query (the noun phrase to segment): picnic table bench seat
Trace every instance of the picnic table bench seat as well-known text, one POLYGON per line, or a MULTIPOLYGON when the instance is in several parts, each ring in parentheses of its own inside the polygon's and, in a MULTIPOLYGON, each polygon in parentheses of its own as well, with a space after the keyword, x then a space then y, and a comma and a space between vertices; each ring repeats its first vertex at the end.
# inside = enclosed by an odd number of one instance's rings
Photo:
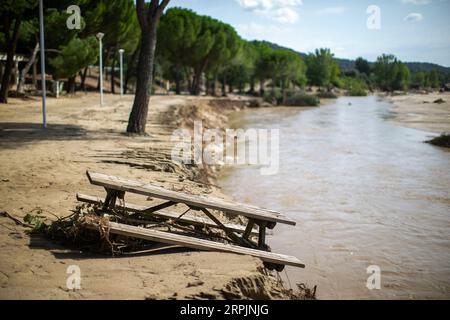
MULTIPOLYGON (((283 255, 272 265, 269 259, 264 260, 265 254, 278 255, 270 252, 270 248, 265 242, 266 228, 273 229, 277 223, 296 225, 295 221, 275 211, 259 208, 255 206, 229 201, 206 195, 197 195, 166 189, 149 183, 145 183, 105 174, 87 171, 87 176, 91 184, 103 187, 106 191, 106 196, 102 202, 101 198, 79 194, 77 196, 78 200, 102 205, 104 210, 118 208, 137 213, 153 215, 153 217, 163 219, 173 219, 179 222, 196 226, 202 225, 223 230, 232 243, 238 244, 232 247, 234 252, 246 252, 251 255, 257 254, 270 268, 279 270, 281 266, 292 265, 292 256, 283 263, 279 261, 283 255), (148 207, 131 204, 125 201, 125 192, 127 192, 162 200, 162 203, 148 207), (245 217, 248 221, 246 227, 228 223, 222 223, 210 210, 219 210, 226 214, 245 217), (164 210, 178 204, 184 204, 188 209, 182 215, 164 210), (201 212, 207 217, 201 217, 185 214, 190 210, 201 212), (251 238, 257 235, 257 243, 251 238), (117 205, 117 199, 121 200, 117 205)), ((180 244, 197 249, 230 251, 229 247, 222 247, 223 244, 212 241, 185 236, 176 235, 175 239, 180 244)), ((159 241, 165 243, 173 244, 173 234, 164 232, 145 236, 154 237, 159 241)), ((111 224, 122 234, 132 226, 111 224)), ((297 261, 294 265, 299 266, 305 266, 297 261)))
MULTIPOLYGON (((202 217, 185 214, 180 216, 180 213, 177 213, 162 209, 158 211, 150 213, 153 216, 165 220, 169 220, 171 219, 184 224, 192 225, 201 227, 206 226, 212 228, 218 228, 218 226, 210 219, 206 217, 202 217)), ((136 213, 145 213, 145 210, 149 207, 134 204, 128 202, 116 205, 116 208, 136 213)), ((103 199, 100 197, 87 195, 78 193, 76 197, 78 201, 94 204, 99 206, 103 205, 103 199)), ((226 222, 225 226, 229 229, 235 232, 240 233, 244 233, 245 229, 243 226, 237 224, 227 223, 226 222)), ((255 227, 251 232, 251 235, 258 236, 258 231, 255 227)))
MULTIPOLYGON (((254 249, 246 248, 230 244, 226 244, 208 240, 202 239, 161 231, 117 223, 113 222, 109 222, 109 232, 120 235, 148 240, 173 245, 179 245, 198 250, 227 252, 231 253, 248 255, 259 258, 266 264, 277 265, 276 269, 280 271, 286 265, 303 268, 306 266, 298 258, 291 256, 254 249)), ((98 225, 92 222, 86 225, 93 229, 98 229, 98 225)))

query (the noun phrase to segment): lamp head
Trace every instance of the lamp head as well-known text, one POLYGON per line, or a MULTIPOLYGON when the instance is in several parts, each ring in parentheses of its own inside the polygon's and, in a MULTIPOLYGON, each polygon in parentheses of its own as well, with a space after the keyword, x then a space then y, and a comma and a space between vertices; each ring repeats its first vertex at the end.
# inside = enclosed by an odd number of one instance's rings
POLYGON ((118 50, 120 54, 123 54, 125 50, 124 49, 120 49, 118 50))
POLYGON ((100 40, 104 37, 104 33, 100 32, 96 34, 96 37, 100 40))

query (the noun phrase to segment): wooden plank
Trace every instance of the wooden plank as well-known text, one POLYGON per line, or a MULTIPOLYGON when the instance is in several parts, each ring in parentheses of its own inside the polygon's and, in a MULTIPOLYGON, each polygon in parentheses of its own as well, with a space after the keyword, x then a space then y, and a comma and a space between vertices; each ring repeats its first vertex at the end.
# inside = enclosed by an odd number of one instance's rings
MULTIPOLYGON (((199 226, 203 226, 205 225, 212 228, 220 228, 214 222, 209 219, 186 214, 179 218, 180 213, 175 213, 164 210, 160 210, 152 213, 148 213, 148 215, 152 215, 159 218, 166 219, 171 219, 178 220, 183 223, 188 224, 199 226)), ((102 205, 103 201, 101 197, 92 196, 81 194, 77 194, 77 200, 84 202, 98 205, 102 205)), ((120 209, 124 209, 128 211, 139 213, 144 213, 147 207, 129 203, 125 202, 125 206, 119 205, 121 204, 115 206, 120 209)), ((235 224, 225 223, 224 225, 229 229, 235 232, 242 233, 245 231, 245 227, 235 224)), ((251 233, 254 236, 258 236, 258 230, 254 228, 251 233)))
POLYGON ((200 207, 218 210, 234 215, 240 215, 257 220, 268 221, 276 223, 278 222, 290 225, 296 225, 295 221, 275 211, 259 208, 254 206, 227 201, 209 196, 193 195, 169 190, 156 186, 122 178, 93 172, 87 171, 87 175, 90 182, 92 184, 109 188, 143 195, 167 200, 182 203, 196 207, 200 207))
MULTIPOLYGON (((248 255, 259 258, 265 262, 281 265, 286 265, 304 268, 305 266, 298 258, 291 256, 254 249, 247 248, 201 239, 156 230, 148 229, 111 222, 109 222, 109 232, 120 235, 169 244, 175 245, 179 245, 193 249, 209 251, 217 251, 248 255)), ((96 223, 92 222, 86 224, 89 228, 97 230, 98 226, 96 223)))

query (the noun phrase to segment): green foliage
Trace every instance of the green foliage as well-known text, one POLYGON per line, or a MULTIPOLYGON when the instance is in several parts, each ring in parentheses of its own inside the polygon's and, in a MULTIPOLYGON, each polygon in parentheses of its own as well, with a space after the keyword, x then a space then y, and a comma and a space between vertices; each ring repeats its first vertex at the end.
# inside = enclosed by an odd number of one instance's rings
POLYGON ((293 106, 303 107, 306 106, 317 106, 321 103, 317 96, 311 95, 305 93, 292 91, 288 91, 284 93, 279 89, 274 89, 264 94, 264 101, 265 101, 274 105, 293 106))
POLYGON ((443 134, 428 141, 427 142, 434 145, 442 147, 450 148, 450 134, 446 133, 443 133, 443 134))
POLYGON ((57 49, 61 47, 66 45, 80 33, 84 28, 86 24, 83 18, 81 18, 81 30, 73 29, 75 30, 69 30, 66 26, 66 20, 70 15, 64 10, 59 10, 55 8, 50 8, 46 10, 45 17, 45 45, 47 49, 57 49))
POLYGON ((229 67, 225 69, 219 77, 223 83, 230 85, 233 88, 238 88, 241 93, 244 89, 244 85, 250 81, 250 71, 247 65, 243 63, 236 63, 238 64, 233 64, 229 67))
POLYGON ((416 88, 423 89, 429 89, 431 88, 436 89, 440 87, 444 84, 445 84, 445 75, 440 74, 436 71, 431 71, 427 72, 425 71, 421 71, 416 73, 412 75, 411 85, 416 88))
POLYGON ((407 66, 400 61, 393 55, 386 55, 384 54, 378 58, 375 64, 374 69, 375 79, 376 83, 380 89, 389 91, 400 90, 405 90, 408 88, 410 79, 410 72, 407 66))
POLYGON ((318 93, 315 95, 319 98, 328 99, 337 99, 338 97, 337 95, 330 91, 322 91, 318 93))
POLYGON ((54 75, 56 79, 61 78, 66 78, 74 77, 80 70, 97 61, 98 53, 97 40, 92 36, 85 39, 74 38, 66 45, 61 47, 58 56, 50 60, 50 64, 54 69, 54 75))
POLYGON ((320 104, 320 100, 315 96, 303 93, 295 92, 291 92, 293 93, 288 94, 287 98, 284 104, 284 105, 289 106, 296 106, 300 107, 305 106, 317 106, 320 104))
POLYGON ((137 19, 136 11, 133 0, 108 0, 106 5, 103 10, 101 17, 102 17, 101 24, 101 31, 105 33, 105 36, 103 40, 104 44, 106 50, 110 49, 116 51, 120 48, 124 49, 127 53, 133 51, 139 43, 139 27, 137 19))
POLYGON ((347 95, 352 96, 367 96, 368 87, 366 83, 363 79, 359 78, 358 78, 345 77, 340 80, 340 84, 341 88, 347 90, 347 95))
POLYGON ((283 95, 280 89, 275 88, 272 90, 264 92, 263 100, 266 102, 267 102, 274 105, 278 105, 282 104, 283 100, 283 95))
POLYGON ((355 64, 355 68, 361 73, 363 73, 367 75, 370 75, 371 71, 371 68, 369 62, 361 57, 360 57, 356 59, 355 64))
POLYGON ((334 58, 334 56, 329 49, 325 49, 317 49, 314 54, 308 55, 306 59, 307 69, 307 76, 308 80, 311 85, 315 85, 321 87, 328 86, 333 83, 337 81, 339 76, 340 70, 338 65, 334 58))
POLYGON ((42 213, 42 209, 38 208, 37 208, 25 215, 24 220, 25 223, 29 224, 32 228, 30 231, 32 233, 43 233, 47 229, 47 225, 45 223, 45 218, 42 213))
POLYGON ((225 66, 231 63, 234 58, 239 52, 242 42, 237 33, 231 26, 206 16, 200 16, 190 10, 178 8, 172 8, 167 11, 160 20, 159 32, 158 53, 162 55, 176 68, 183 66, 193 69, 195 75, 193 87, 193 93, 198 93, 201 73, 206 72, 212 74, 216 74, 223 70, 225 66))
POLYGON ((38 4, 38 0, 2 0, 0 3, 0 13, 10 12, 16 15, 20 15, 22 14, 27 10, 29 10, 35 8, 38 4))

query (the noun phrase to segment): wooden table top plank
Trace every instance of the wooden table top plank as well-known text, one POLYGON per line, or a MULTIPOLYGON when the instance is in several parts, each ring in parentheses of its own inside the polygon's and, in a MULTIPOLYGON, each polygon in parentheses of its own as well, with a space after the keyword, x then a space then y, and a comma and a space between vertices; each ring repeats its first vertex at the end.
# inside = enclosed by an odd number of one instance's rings
POLYGON ((112 189, 129 192, 185 204, 198 207, 219 210, 234 215, 240 215, 257 220, 260 220, 291 225, 296 225, 295 221, 287 217, 276 211, 259 208, 255 206, 228 201, 208 196, 187 194, 182 192, 169 190, 151 184, 147 184, 110 175, 87 171, 87 175, 90 182, 92 184, 112 189))
MULTIPOLYGON (((304 268, 305 264, 295 257, 276 253, 253 249, 201 239, 191 237, 187 236, 149 229, 111 222, 109 222, 109 232, 120 235, 138 238, 146 240, 164 243, 174 245, 179 245, 193 249, 211 251, 217 251, 233 253, 253 256, 259 258, 263 261, 276 264, 293 266, 297 267, 304 268)), ((98 229, 98 224, 91 222, 87 223, 87 227, 94 229, 98 229)))
MULTIPOLYGON (((181 222, 201 226, 205 225, 209 227, 215 228, 219 228, 215 223, 208 218, 204 217, 199 217, 187 214, 185 214, 179 219, 180 213, 171 212, 166 210, 160 210, 149 214, 160 218, 169 219, 179 220, 181 222)), ((103 201, 100 197, 81 194, 77 194, 77 200, 80 201, 93 204, 101 205, 103 201)), ((117 208, 122 209, 128 210, 134 212, 141 212, 148 208, 147 207, 126 202, 124 206, 120 205, 116 205, 117 208)), ((235 224, 227 223, 223 223, 227 228, 235 232, 242 233, 245 231, 245 227, 235 224)), ((258 229, 252 229, 251 235, 258 236, 258 229)))

